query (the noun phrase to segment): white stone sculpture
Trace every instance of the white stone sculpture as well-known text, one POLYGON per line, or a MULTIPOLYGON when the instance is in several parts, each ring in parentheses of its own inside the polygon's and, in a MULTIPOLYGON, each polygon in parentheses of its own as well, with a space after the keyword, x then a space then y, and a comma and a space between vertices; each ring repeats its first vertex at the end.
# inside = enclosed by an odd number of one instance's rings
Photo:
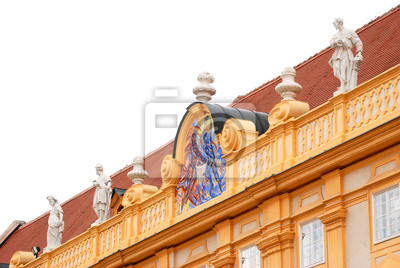
POLYGON ((207 102, 211 100, 211 96, 213 96, 216 92, 216 91, 212 84, 213 83, 215 79, 214 78, 211 74, 207 72, 202 72, 197 78, 197 80, 201 83, 194 88, 193 87, 193 92, 196 96, 196 99, 202 102, 207 102))
POLYGON ((63 211, 60 205, 57 200, 57 199, 52 196, 48 196, 47 198, 52 208, 50 212, 48 223, 47 242, 47 247, 42 251, 45 252, 50 251, 55 248, 61 245, 62 235, 62 234, 64 230, 63 211))
POLYGON ((341 84, 337 91, 333 94, 336 95, 348 91, 356 87, 357 83, 357 77, 360 65, 363 59, 362 54, 363 50, 363 46, 362 42, 358 36, 354 31, 350 30, 344 28, 342 19, 336 18, 333 23, 334 27, 339 31, 335 33, 330 42, 330 46, 336 50, 329 61, 330 66, 333 68, 334 74, 340 81, 341 84), (352 52, 352 48, 353 44, 355 45, 357 53, 355 57, 352 52))
POLYGON ((98 217, 98 218, 92 225, 92 226, 100 224, 109 219, 109 215, 111 199, 112 188, 111 187, 112 182, 109 176, 103 173, 103 167, 99 163, 96 167, 96 173, 99 177, 93 181, 93 184, 96 188, 95 195, 94 193, 93 207, 98 217))
POLYGON ((295 95, 298 93, 302 90, 302 86, 296 82, 295 83, 294 79, 296 75, 295 69, 291 67, 287 67, 285 68, 284 68, 281 74, 282 82, 276 86, 275 90, 283 97, 282 101, 290 100, 294 100, 295 95))
POLYGON ((127 176, 131 179, 134 185, 143 183, 144 179, 146 179, 148 175, 147 171, 145 171, 143 167, 144 161, 143 157, 135 157, 133 163, 133 170, 128 173, 127 176))

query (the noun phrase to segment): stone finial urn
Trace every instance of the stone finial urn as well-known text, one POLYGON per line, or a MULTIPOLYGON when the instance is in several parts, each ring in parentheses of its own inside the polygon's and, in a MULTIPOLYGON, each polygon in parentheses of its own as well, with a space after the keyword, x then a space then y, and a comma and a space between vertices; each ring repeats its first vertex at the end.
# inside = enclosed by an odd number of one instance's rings
POLYGON ((145 178, 147 178, 148 174, 144 169, 143 167, 144 163, 144 159, 141 157, 135 157, 133 163, 133 170, 128 173, 127 175, 132 181, 134 185, 138 184, 142 184, 145 178))
POLYGON ((202 72, 197 78, 197 79, 200 83, 200 84, 193 88, 193 92, 196 96, 196 99, 202 102, 206 102, 210 101, 212 97, 216 92, 216 91, 212 84, 213 83, 215 79, 214 78, 211 74, 207 72, 202 72))
POLYGON ((290 100, 294 100, 295 95, 298 93, 302 90, 302 86, 293 80, 295 79, 296 73, 293 67, 287 67, 285 68, 284 68, 281 74, 282 82, 276 86, 275 90, 281 95, 283 99, 282 101, 290 100))

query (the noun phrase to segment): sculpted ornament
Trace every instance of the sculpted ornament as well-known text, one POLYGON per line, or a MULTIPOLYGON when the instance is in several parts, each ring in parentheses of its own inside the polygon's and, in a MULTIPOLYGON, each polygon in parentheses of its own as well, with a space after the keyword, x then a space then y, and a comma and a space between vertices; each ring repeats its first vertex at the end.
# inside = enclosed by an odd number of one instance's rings
POLYGON ((363 59, 361 54, 363 51, 363 46, 362 42, 358 36, 354 31, 350 30, 344 28, 342 19, 336 18, 333 23, 334 26, 338 31, 332 38, 330 42, 330 46, 336 50, 329 61, 330 66, 333 68, 334 74, 340 81, 341 85, 335 93, 335 95, 348 91, 356 87, 357 83, 357 77, 360 65, 363 59), (353 55, 352 50, 354 44, 356 48, 356 56, 353 55))
POLYGON ((256 128, 253 122, 246 120, 239 119, 235 118, 229 118, 225 123, 222 131, 219 135, 219 142, 221 146, 222 151, 225 155, 231 153, 233 153, 246 146, 257 139, 258 135, 256 128))
POLYGON ((271 129, 274 127, 284 123, 292 118, 298 117, 309 111, 309 107, 308 103, 297 101, 293 98, 302 90, 302 86, 295 81, 296 72, 294 68, 290 67, 285 67, 281 74, 282 82, 276 86, 275 90, 283 97, 282 101, 273 107, 273 108, 269 114, 268 119, 271 129))
POLYGON ((10 263, 9 268, 20 268, 22 267, 29 262, 34 260, 35 258, 35 257, 32 252, 30 252, 18 251, 14 253, 10 261, 10 263))
POLYGON ((60 205, 57 200, 52 196, 48 196, 47 198, 52 208, 50 212, 48 223, 47 242, 47 247, 42 251, 45 252, 50 251, 55 248, 61 245, 62 235, 64 229, 63 212, 63 211, 60 205))
POLYGON ((214 78, 211 74, 207 72, 204 72, 199 75, 197 79, 197 80, 201 83, 194 88, 193 87, 193 92, 196 96, 196 99, 202 102, 206 102, 210 101, 212 97, 216 92, 216 91, 212 84, 213 83, 215 79, 214 78))
POLYGON ((127 174, 130 179, 132 179, 133 185, 126 191, 124 195, 121 203, 123 207, 127 207, 142 201, 153 194, 159 190, 156 186, 143 184, 143 181, 147 178, 148 174, 143 167, 144 163, 144 159, 141 157, 136 157, 133 162, 133 170, 127 174))
POLYGON ((181 165, 179 165, 178 161, 171 156, 173 155, 166 155, 163 160, 161 167, 161 176, 163 181, 163 185, 161 186, 165 187, 172 184, 176 184, 179 178, 180 174, 181 165))
POLYGON ((112 182, 109 176, 103 173, 103 168, 99 163, 96 167, 96 173, 99 177, 93 181, 93 184, 96 188, 93 203, 93 207, 98 217, 98 218, 92 225, 92 226, 100 224, 109 219, 109 215, 111 199, 112 188, 111 186, 112 182))

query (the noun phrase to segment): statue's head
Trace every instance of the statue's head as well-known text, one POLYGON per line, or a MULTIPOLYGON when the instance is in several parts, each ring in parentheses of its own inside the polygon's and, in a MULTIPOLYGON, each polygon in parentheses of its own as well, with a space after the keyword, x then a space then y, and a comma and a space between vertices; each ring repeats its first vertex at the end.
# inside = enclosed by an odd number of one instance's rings
POLYGON ((101 164, 97 164, 95 168, 96 168, 96 174, 98 174, 98 175, 100 174, 98 173, 103 171, 103 166, 101 164))
POLYGON ((339 29, 343 27, 343 19, 339 18, 335 18, 333 24, 335 28, 339 30, 339 29))
POLYGON ((51 206, 52 206, 57 203, 58 203, 58 200, 53 196, 48 196, 47 198, 51 206))

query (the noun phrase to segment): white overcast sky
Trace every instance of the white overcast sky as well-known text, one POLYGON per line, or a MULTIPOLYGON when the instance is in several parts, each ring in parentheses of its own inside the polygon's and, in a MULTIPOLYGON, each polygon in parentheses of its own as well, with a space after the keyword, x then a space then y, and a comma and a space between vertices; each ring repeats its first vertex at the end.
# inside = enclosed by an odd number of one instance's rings
MULTIPOLYGON (((109 1, 1 0, 0 5, 0 169, 1 179, 0 210, 0 234, 14 219, 29 221, 51 209, 45 196, 53 195, 63 202, 90 186, 95 176, 95 164, 102 163, 107 174, 111 174, 131 163, 133 158, 144 153, 144 136, 151 137, 151 133, 144 134, 144 112, 146 104, 154 102, 154 89, 158 87, 174 87, 179 89, 179 101, 194 101, 192 89, 197 83, 196 78, 201 71, 209 71, 215 76, 216 98, 221 102, 230 102, 240 94, 244 94, 277 76, 285 66, 295 66, 326 47, 335 30, 332 24, 334 17, 343 17, 346 28, 355 30, 397 5, 397 1, 382 0, 378 1, 231 1, 109 1)), ((173 138, 173 133, 161 132, 152 138, 154 148, 173 138)), ((166 105, 156 112, 169 114, 185 110, 177 105, 166 105)))

